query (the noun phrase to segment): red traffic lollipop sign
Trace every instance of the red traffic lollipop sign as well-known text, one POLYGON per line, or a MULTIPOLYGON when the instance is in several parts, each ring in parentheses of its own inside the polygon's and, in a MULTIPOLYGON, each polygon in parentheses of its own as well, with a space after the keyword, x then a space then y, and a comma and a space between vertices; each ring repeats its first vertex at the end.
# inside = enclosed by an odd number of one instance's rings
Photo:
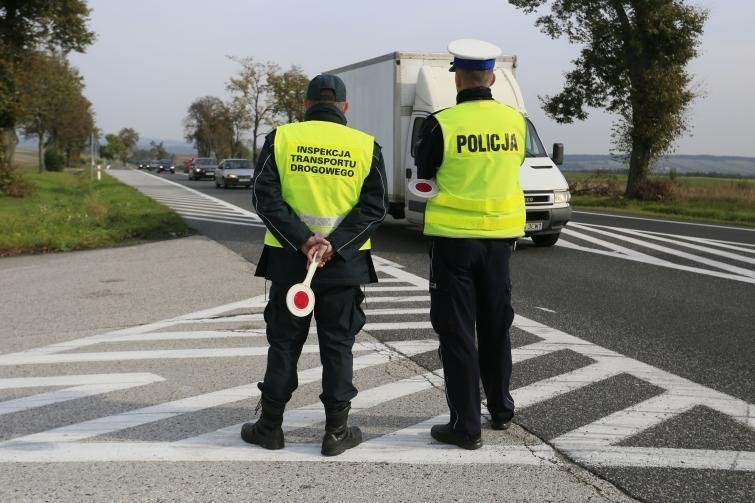
POLYGON ((286 297, 286 303, 289 310, 292 314, 298 317, 303 317, 309 315, 313 310, 315 303, 315 296, 309 285, 316 270, 318 265, 318 258, 316 255, 308 269, 307 275, 302 283, 295 284, 289 288, 286 297))
POLYGON ((409 182, 408 187, 409 191, 415 196, 423 198, 431 198, 438 194, 438 188, 436 184, 433 180, 421 179, 416 179, 409 182))

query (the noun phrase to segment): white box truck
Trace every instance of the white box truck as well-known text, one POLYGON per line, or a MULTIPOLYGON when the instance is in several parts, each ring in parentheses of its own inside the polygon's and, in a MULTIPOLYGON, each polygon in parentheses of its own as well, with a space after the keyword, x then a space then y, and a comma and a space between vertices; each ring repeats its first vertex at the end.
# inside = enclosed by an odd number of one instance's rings
MULTIPOLYGON (((448 71, 452 56, 446 53, 393 52, 385 55, 325 72, 341 77, 347 88, 347 97, 350 107, 346 115, 349 125, 373 135, 381 146, 385 162, 391 215, 396 218, 406 218, 409 222, 422 225, 425 200, 411 194, 407 187, 408 182, 417 178, 413 147, 418 138, 425 118, 431 114, 455 104, 456 92, 453 73, 448 71)), ((520 169, 520 181, 525 195, 527 214, 525 233, 537 246, 552 246, 558 239, 561 230, 571 218, 570 196, 567 183, 558 167, 563 162, 563 145, 554 143, 551 157, 545 150, 531 121, 527 118, 526 158, 520 169)), ((526 116, 526 110, 515 74, 516 56, 500 56, 496 62, 496 81, 492 89, 494 99, 518 110, 526 116)))

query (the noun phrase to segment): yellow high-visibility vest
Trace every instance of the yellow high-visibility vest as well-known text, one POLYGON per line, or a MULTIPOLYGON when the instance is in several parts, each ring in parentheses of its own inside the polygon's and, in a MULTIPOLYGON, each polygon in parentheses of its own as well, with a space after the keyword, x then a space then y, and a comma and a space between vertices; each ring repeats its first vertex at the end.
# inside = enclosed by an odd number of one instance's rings
MULTIPOLYGON (((359 200, 363 183, 370 171, 374 146, 374 138, 362 132, 337 123, 322 121, 307 121, 279 126, 276 130, 274 145, 274 154, 281 181, 282 197, 308 227, 317 235, 326 236, 336 228, 359 200)), ((268 229, 264 239, 266 245, 283 247, 268 229)), ((371 245, 368 240, 360 249, 369 249, 371 245)))
POLYGON ((426 235, 453 237, 510 238, 523 236, 526 217, 524 195, 519 182, 519 169, 525 157, 526 124, 522 114, 511 108, 491 100, 472 100, 457 105, 436 114, 444 139, 444 158, 435 178, 440 192, 427 203, 424 220, 424 231, 426 235))

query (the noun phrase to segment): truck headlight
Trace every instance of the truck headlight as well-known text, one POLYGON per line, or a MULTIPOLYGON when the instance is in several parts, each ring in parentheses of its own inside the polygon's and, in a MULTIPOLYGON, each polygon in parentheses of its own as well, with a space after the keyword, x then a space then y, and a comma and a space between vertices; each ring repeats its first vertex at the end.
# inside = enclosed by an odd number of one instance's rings
POLYGON ((570 200, 570 192, 567 190, 557 190, 555 191, 554 192, 554 202, 555 204, 559 204, 568 203, 570 200))

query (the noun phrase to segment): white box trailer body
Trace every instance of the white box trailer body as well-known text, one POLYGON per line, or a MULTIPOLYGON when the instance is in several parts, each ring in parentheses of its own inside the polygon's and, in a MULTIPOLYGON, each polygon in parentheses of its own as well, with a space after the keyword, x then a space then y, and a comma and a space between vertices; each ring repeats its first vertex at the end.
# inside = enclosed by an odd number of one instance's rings
MULTIPOLYGON (((407 189, 408 182, 416 177, 413 148, 426 116, 456 104, 456 92, 453 73, 448 71, 452 58, 449 54, 432 53, 396 52, 325 72, 340 76, 347 87, 347 97, 350 107, 346 115, 349 125, 373 135, 381 146, 385 162, 391 215, 397 218, 405 217, 412 223, 421 224, 423 220, 425 201, 412 195, 407 189)), ((527 157, 520 170, 520 182, 524 191, 527 208, 526 235, 532 237, 535 244, 547 246, 555 244, 561 230, 571 216, 568 185, 557 166, 545 151, 534 127, 528 118, 527 157)), ((496 62, 496 81, 492 88, 493 98, 520 111, 526 116, 524 101, 515 75, 516 56, 500 56, 496 62)), ((553 156, 559 164, 563 155, 563 147, 556 143, 553 156)))

